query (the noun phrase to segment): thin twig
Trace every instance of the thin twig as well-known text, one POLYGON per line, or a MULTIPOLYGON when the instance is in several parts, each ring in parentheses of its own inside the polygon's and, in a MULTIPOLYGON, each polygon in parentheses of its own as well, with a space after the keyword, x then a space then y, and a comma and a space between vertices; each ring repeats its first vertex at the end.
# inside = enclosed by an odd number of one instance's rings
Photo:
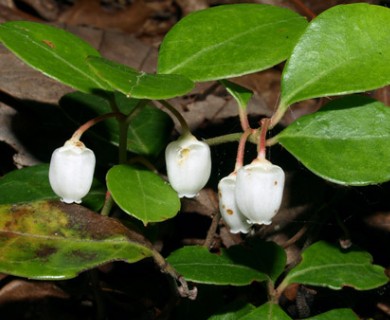
POLYGON ((207 190, 208 197, 212 205, 212 209, 214 213, 213 216, 212 221, 203 244, 203 246, 209 249, 213 246, 212 245, 221 217, 219 210, 218 201, 218 199, 214 191, 210 189, 207 190))
POLYGON ((290 0, 298 9, 299 10, 307 17, 311 19, 314 19, 316 16, 316 14, 310 9, 300 0, 290 0))
POLYGON ((286 248, 292 245, 298 241, 306 232, 308 228, 308 225, 306 224, 293 236, 283 244, 283 248, 286 248))
POLYGON ((181 274, 179 274, 161 255, 158 251, 154 250, 153 251, 153 256, 155 263, 159 266, 161 271, 170 275, 176 280, 176 284, 180 284, 181 285, 177 286, 177 291, 181 297, 189 298, 191 300, 195 300, 197 296, 197 288, 194 286, 191 290, 188 285, 188 284, 181 274))
POLYGON ((221 216, 219 211, 217 211, 213 216, 213 218, 206 237, 204 241, 203 246, 209 249, 213 246, 212 245, 215 235, 216 231, 218 227, 221 216))
POLYGON ((108 216, 115 202, 114 201, 110 192, 108 191, 107 190, 105 197, 104 205, 103 206, 100 212, 102 216, 108 216))

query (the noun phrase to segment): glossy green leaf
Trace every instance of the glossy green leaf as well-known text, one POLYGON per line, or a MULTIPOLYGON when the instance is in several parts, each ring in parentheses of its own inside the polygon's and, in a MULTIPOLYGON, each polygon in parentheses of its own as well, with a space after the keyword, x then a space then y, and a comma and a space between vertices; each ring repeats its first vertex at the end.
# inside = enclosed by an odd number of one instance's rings
MULTIPOLYGON (((115 93, 114 96, 116 104, 121 112, 128 115, 132 112, 127 139, 127 149, 137 154, 151 156, 157 156, 168 143, 173 126, 173 122, 169 115, 161 110, 151 105, 146 105, 136 111, 135 109, 139 100, 128 98, 120 93, 115 93)), ((79 125, 93 118, 111 111, 108 100, 102 98, 94 95, 77 92, 68 94, 61 98, 60 105, 69 117, 79 125)), ((119 145, 119 127, 116 119, 110 118, 92 127, 90 131, 100 138, 115 145, 119 145)))
POLYGON ((173 217, 177 214, 180 208, 180 201, 177 194, 166 181, 156 174, 148 170, 132 166, 122 165, 117 165, 109 170, 107 176, 107 186, 113 198, 120 208, 127 213, 140 220, 146 225, 147 223, 164 221, 173 217))
POLYGON ((41 201, 31 203, 12 205, 0 205, 0 272, 8 274, 36 279, 66 279, 74 277, 80 272, 114 260, 121 260, 131 263, 136 262, 144 258, 152 256, 152 249, 150 244, 140 235, 128 229, 121 224, 117 220, 99 215, 81 206, 73 204, 70 205, 55 201, 41 201))
POLYGON ((257 239, 251 239, 246 242, 244 247, 240 245, 231 246, 227 252, 230 257, 236 262, 253 268, 267 275, 269 279, 275 282, 285 269, 286 261, 287 258, 284 249, 274 242, 257 239))
POLYGON ((314 97, 318 97, 365 91, 381 87, 390 83, 390 8, 361 3, 333 7, 321 14, 311 22, 294 49, 283 73, 282 80, 281 105, 285 107, 295 102, 314 97))
POLYGON ((246 110, 247 107, 249 102, 253 95, 253 92, 239 85, 229 81, 225 80, 220 80, 220 82, 233 97, 236 101, 241 109, 246 110))
POLYGON ((241 320, 256 320, 260 319, 265 320, 292 320, 281 308, 279 305, 268 302, 262 305, 243 317, 239 318, 241 320))
POLYGON ((344 250, 337 246, 321 241, 312 245, 303 252, 301 262, 289 272, 283 282, 284 285, 295 283, 308 285, 328 287, 332 289, 340 289, 345 286, 352 287, 358 290, 369 290, 386 284, 389 280, 385 274, 384 268, 380 266, 372 264, 372 258, 370 254, 355 247, 351 247, 349 250, 344 250))
POLYGON ((202 81, 222 79, 247 74, 266 69, 279 63, 288 57, 298 38, 307 26, 306 20, 301 16, 287 9, 279 7, 259 4, 236 4, 232 5, 223 5, 191 13, 176 24, 165 37, 160 48, 158 63, 158 72, 165 74, 182 74, 195 81, 202 81))
POLYGON ((61 29, 39 23, 23 21, 13 21, 0 24, 0 40, 6 47, 27 64, 48 76, 53 78, 65 84, 84 92, 92 92, 97 89, 106 88, 105 84, 97 78, 86 63, 85 60, 88 56, 101 56, 93 47, 74 35, 61 29))
POLYGON ((306 320, 333 320, 337 319, 348 320, 356 320, 360 319, 352 310, 348 309, 335 309, 315 316, 314 317, 306 318, 306 320))
POLYGON ((161 99, 167 99, 186 94, 193 89, 194 83, 185 77, 180 75, 174 75, 150 74, 143 72, 139 72, 127 66, 103 58, 92 56, 87 59, 87 63, 98 77, 104 81, 115 90, 119 91, 129 97, 140 99, 148 99, 152 100, 161 99))
POLYGON ((236 263, 224 252, 220 255, 210 253, 205 247, 195 246, 188 246, 180 249, 171 254, 166 260, 181 274, 189 281, 206 284, 223 285, 229 285, 242 286, 247 285, 255 281, 262 281, 267 280, 268 277, 264 274, 250 267, 236 263))
MULTIPOLYGON (((1 178, 0 179, 0 204, 14 204, 42 200, 57 200, 58 196, 53 192, 50 186, 48 176, 49 164, 43 164, 12 171, 1 178)), ((102 206, 105 195, 105 189, 103 185, 96 180, 94 180, 91 190, 88 194, 82 201, 83 205, 94 210, 99 210, 102 206)))
POLYGON ((316 113, 301 117, 275 137, 285 148, 297 158, 309 169, 323 178, 336 183, 347 185, 360 185, 375 184, 390 180, 390 162, 386 160, 390 158, 390 109, 379 102, 370 98, 361 96, 351 96, 333 101, 316 113))
POLYGON ((285 265, 286 258, 283 249, 270 242, 257 242, 247 247, 237 246, 230 247, 228 250, 223 250, 220 255, 210 253, 205 247, 191 246, 183 247, 170 255, 167 259, 172 266, 178 271, 188 280, 199 283, 222 285, 232 285, 241 286, 250 284, 254 281, 275 280, 282 271, 285 265))
POLYGON ((208 320, 237 320, 242 319, 242 317, 246 315, 255 309, 255 308, 252 304, 246 303, 242 301, 237 301, 239 302, 234 302, 227 305, 222 310, 218 310, 216 314, 208 318, 208 320))

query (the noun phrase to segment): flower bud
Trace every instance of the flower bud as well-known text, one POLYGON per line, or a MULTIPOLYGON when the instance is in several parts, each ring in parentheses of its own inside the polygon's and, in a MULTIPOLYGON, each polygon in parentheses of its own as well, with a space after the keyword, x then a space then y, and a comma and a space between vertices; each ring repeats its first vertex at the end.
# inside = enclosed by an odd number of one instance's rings
POLYGON ((71 202, 81 203, 81 199, 89 192, 92 184, 96 160, 93 151, 85 147, 85 145, 80 141, 67 140, 63 147, 58 148, 53 152, 50 163, 49 174, 49 178, 50 184, 53 190, 61 199, 64 203, 73 203, 71 202))
POLYGON ((247 218, 241 213, 237 206, 235 198, 236 176, 235 174, 232 174, 222 179, 221 179, 218 185, 219 203, 219 207, 222 217, 225 222, 229 227, 231 233, 248 233, 251 225, 247 222, 247 218))
POLYGON ((174 190, 178 193, 179 197, 184 197, 191 198, 195 197, 198 193, 206 184, 210 176, 211 170, 211 155, 209 146, 205 143, 198 140, 190 134, 181 135, 178 140, 172 142, 166 147, 165 155, 168 178, 170 183, 174 190))
POLYGON ((235 192, 235 196, 238 208, 248 219, 248 223, 261 224, 265 224, 267 225, 271 223, 271 219, 275 216, 279 209, 281 204, 283 193, 285 176, 283 171, 280 167, 273 164, 266 160, 260 160, 256 159, 250 164, 245 166, 238 170, 237 175, 235 192))

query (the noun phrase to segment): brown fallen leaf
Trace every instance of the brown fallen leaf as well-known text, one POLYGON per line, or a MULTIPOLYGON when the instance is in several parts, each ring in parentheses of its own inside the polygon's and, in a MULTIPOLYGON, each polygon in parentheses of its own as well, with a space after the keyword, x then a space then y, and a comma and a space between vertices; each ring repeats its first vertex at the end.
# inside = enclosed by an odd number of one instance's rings
POLYGON ((103 29, 121 30, 128 33, 133 33, 141 29, 144 24, 156 11, 156 9, 164 9, 165 6, 169 6, 170 2, 165 1, 161 2, 158 7, 156 3, 152 4, 145 1, 137 0, 134 1, 123 9, 119 8, 115 10, 108 10, 102 6, 98 0, 77 0, 74 5, 60 16, 57 22, 62 22, 71 25, 85 25, 97 27, 103 29))
MULTIPOLYGON (((15 133, 15 119, 18 114, 16 110, 0 102, 0 142, 7 144, 12 151, 12 154, 9 154, 9 157, 12 157, 12 161, 14 165, 18 168, 25 166, 29 166, 34 165, 39 163, 38 159, 32 155, 22 142, 19 139, 15 133)), ((6 154, 2 154, 1 164, 5 161, 9 161, 10 159, 7 160, 3 158, 7 155, 6 154)), ((5 173, 6 169, 0 168, 0 172, 5 173)))
POLYGON ((180 7, 184 16, 194 11, 196 11, 208 8, 209 6, 208 1, 206 0, 176 0, 177 3, 180 7))
POLYGON ((22 301, 29 301, 41 299, 50 297, 55 298, 67 299, 69 295, 57 286, 54 282, 48 282, 32 281, 17 279, 11 281, 5 285, 0 289, 0 305, 11 302, 22 301))
POLYGON ((377 212, 365 218, 365 222, 371 227, 382 230, 390 232, 390 212, 377 212))

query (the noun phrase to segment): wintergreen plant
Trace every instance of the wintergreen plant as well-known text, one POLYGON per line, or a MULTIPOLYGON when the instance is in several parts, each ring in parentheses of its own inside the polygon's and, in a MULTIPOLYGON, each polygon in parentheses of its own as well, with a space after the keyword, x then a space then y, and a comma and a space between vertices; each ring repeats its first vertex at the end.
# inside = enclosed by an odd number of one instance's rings
MULTIPOLYGON (((153 160, 167 147, 172 127, 172 120, 154 104, 157 100, 180 121, 186 139, 190 134, 183 118, 166 100, 189 93, 196 82, 218 80, 237 101, 242 132, 194 142, 200 148, 240 140, 236 167, 230 177, 233 186, 221 185, 221 211, 233 232, 248 232, 252 223, 268 224, 280 206, 284 180, 283 169, 265 160, 265 149, 279 143, 310 170, 327 181, 350 186, 376 184, 390 180, 390 109, 380 102, 358 93, 380 88, 390 83, 390 9, 362 3, 332 7, 308 23, 305 18, 287 9, 261 4, 224 5, 193 13, 179 21, 165 36, 159 52, 157 74, 149 74, 104 58, 91 46, 70 33, 47 25, 22 21, 7 22, 0 25, 0 42, 31 67, 77 90, 61 99, 65 111, 71 118, 73 113, 64 101, 85 102, 84 107, 106 121, 107 135, 94 131, 94 140, 117 147, 119 161, 106 172, 106 188, 95 181, 82 206, 59 203, 49 184, 47 164, 11 172, 0 180, 1 205, 0 210, 0 272, 36 279, 65 279, 74 277, 82 271, 112 260, 121 260, 133 263, 152 256, 163 272, 169 273, 179 284, 179 293, 192 299, 196 299, 196 288, 190 289, 185 280, 198 284, 244 286, 256 281, 265 283, 270 301, 261 305, 246 304, 239 308, 227 310, 225 315, 241 319, 291 319, 278 305, 279 298, 288 286, 296 283, 338 290, 346 286, 364 291, 384 285, 388 280, 381 266, 373 265, 369 254, 357 248, 342 250, 335 245, 319 241, 304 250, 301 263, 284 273, 287 256, 281 247, 271 242, 255 241, 248 237, 245 246, 237 245, 213 255, 206 247, 186 246, 174 252, 165 260, 142 234, 129 229, 119 221, 108 217, 115 203, 130 219, 139 220, 146 226, 173 218, 180 210, 180 196, 194 196, 207 182, 211 165, 208 150, 183 171, 178 170, 177 154, 182 157, 190 156, 195 146, 170 144, 167 150, 167 171, 173 187, 155 170, 153 160), (230 82, 230 78, 268 69, 287 60, 281 79, 280 102, 273 116, 264 120, 259 128, 249 127, 246 108, 253 93, 230 82), (277 134, 267 139, 268 128, 275 128, 291 104, 308 99, 344 95, 341 99, 334 99, 319 111, 300 118, 277 134), (261 163, 244 166, 242 156, 247 141, 258 144, 261 163), (230 221, 223 205, 230 205, 247 218, 230 221), (257 179, 249 181, 248 168, 256 168, 257 179), (186 181, 196 180, 186 191, 186 181), (266 215, 256 219, 259 212, 266 215)), ((51 185, 60 197, 78 202, 83 195, 58 191, 64 182, 69 189, 72 182, 61 180, 75 175, 74 186, 78 185, 76 170, 65 173, 62 161, 67 161, 70 170, 73 160, 57 159, 57 150, 50 166, 51 185)), ((328 312, 311 319, 357 319, 352 310, 341 309, 328 312)), ((217 312, 211 319, 221 319, 221 311, 217 312)), ((77 124, 89 120, 73 117, 77 124)))

